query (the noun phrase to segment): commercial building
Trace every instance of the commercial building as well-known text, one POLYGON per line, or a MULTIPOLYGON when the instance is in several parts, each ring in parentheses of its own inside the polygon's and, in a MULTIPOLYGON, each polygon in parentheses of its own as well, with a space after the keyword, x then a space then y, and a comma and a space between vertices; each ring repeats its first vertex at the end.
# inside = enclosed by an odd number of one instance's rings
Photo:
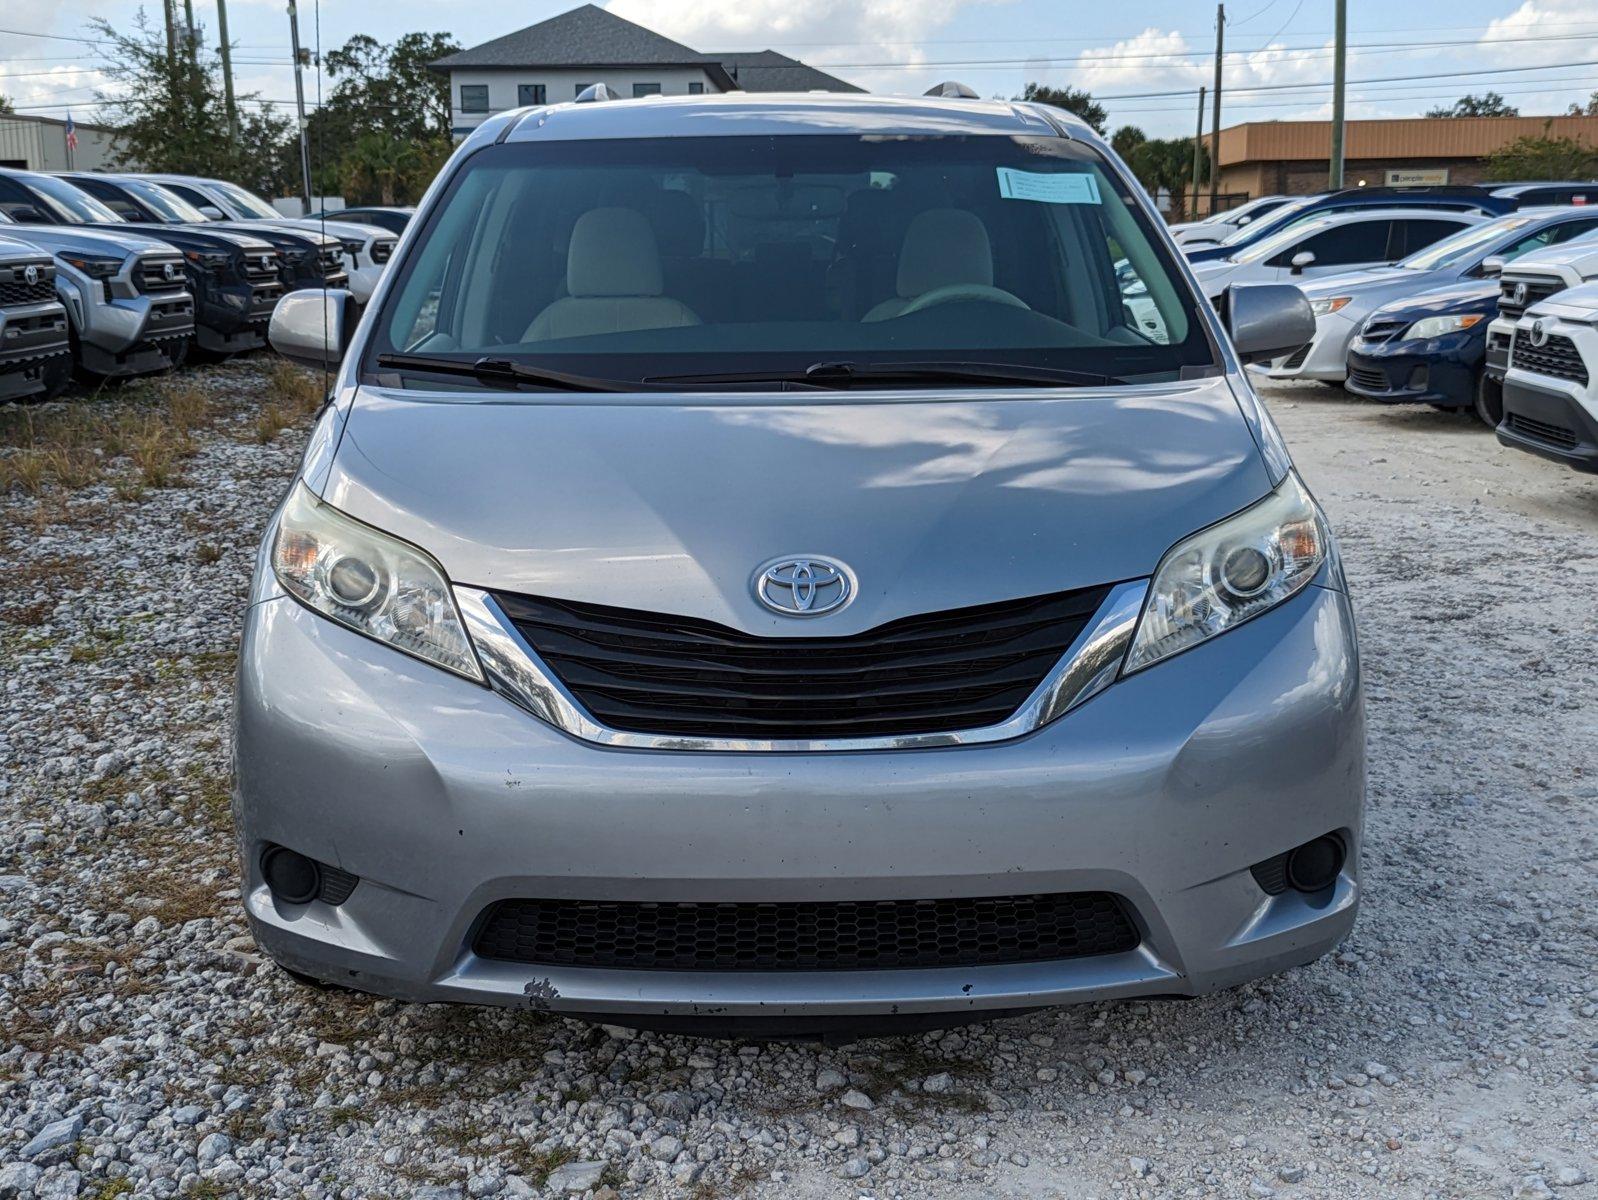
MULTIPOLYGON (((1531 117, 1417 118, 1348 121, 1345 126, 1345 182, 1349 185, 1473 184, 1487 180, 1487 156, 1525 136, 1573 137, 1598 148, 1598 116, 1531 117)), ((1330 121, 1249 122, 1220 130, 1219 191, 1239 197, 1272 194, 1308 194, 1326 189, 1332 132, 1330 121)))
POLYGON ((78 122, 74 126, 78 143, 75 150, 68 148, 65 119, 31 115, 0 114, 0 167, 41 171, 82 170, 89 171, 110 169, 112 153, 112 131, 106 127, 78 122))
POLYGON ((430 68, 450 75, 453 135, 459 140, 494 113, 518 107, 568 101, 589 86, 602 82, 620 97, 716 93, 740 90, 752 92, 863 91, 854 85, 774 51, 719 53, 696 51, 589 3, 537 24, 431 63, 430 68))

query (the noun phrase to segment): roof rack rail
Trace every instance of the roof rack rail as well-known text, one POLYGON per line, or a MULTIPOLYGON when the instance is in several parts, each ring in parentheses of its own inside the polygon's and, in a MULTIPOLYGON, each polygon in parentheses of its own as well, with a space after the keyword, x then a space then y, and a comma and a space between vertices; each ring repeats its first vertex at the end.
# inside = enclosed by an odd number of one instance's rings
POLYGON ((924 96, 947 98, 978 99, 978 93, 969 86, 957 81, 950 80, 941 82, 925 92, 924 96))
POLYGON ((578 94, 575 98, 574 103, 586 103, 615 100, 620 97, 603 82, 591 85, 578 94))

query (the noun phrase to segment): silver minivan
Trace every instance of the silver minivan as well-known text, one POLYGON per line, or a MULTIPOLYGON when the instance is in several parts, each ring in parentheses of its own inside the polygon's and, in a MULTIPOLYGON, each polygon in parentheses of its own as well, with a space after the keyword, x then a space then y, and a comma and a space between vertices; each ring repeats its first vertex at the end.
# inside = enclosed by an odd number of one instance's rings
POLYGON ((506 1005, 639 1026, 796 1036, 944 1024, 1075 1001, 1206 992, 1316 959, 1348 933, 1356 912, 1365 733, 1353 615, 1332 535, 1241 367, 1306 342, 1314 322, 1296 287, 1236 287, 1211 309, 1138 185, 1091 129, 1055 108, 948 96, 730 95, 603 102, 595 98, 491 117, 465 141, 425 198, 357 329, 343 294, 291 293, 275 311, 271 340, 282 354, 337 371, 298 476, 269 523, 246 620, 238 685, 235 803, 249 919, 260 946, 298 976, 408 999, 506 1005))

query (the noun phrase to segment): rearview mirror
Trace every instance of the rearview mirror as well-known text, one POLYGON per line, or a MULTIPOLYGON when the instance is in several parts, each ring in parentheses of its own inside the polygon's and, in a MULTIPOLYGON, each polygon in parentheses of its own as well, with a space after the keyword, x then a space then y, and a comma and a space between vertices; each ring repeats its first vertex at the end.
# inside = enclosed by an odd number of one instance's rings
POLYGON ((1238 358, 1245 363, 1258 362, 1288 354, 1311 341, 1316 334, 1316 322, 1310 303, 1297 286, 1285 284, 1238 284, 1228 288, 1224 296, 1224 314, 1226 326, 1238 358))
POLYGON ((334 367, 340 362, 353 332, 353 297, 349 291, 341 289, 303 289, 282 295, 273 311, 269 326, 268 339, 273 349, 293 363, 319 370, 334 367))
POLYGON ((1313 251, 1303 250, 1292 256, 1290 261, 1293 273, 1300 273, 1307 267, 1313 264, 1317 260, 1313 251))
POLYGON ((1500 276, 1506 264, 1505 258, 1501 256, 1489 256, 1481 263, 1480 273, 1483 277, 1494 278, 1500 276))

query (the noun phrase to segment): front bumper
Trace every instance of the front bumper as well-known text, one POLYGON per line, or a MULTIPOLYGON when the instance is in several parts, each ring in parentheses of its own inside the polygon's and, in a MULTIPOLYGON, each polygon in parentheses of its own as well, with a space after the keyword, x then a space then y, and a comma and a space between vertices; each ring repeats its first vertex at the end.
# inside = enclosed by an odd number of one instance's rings
POLYGON ((1339 313, 1332 313, 1316 318, 1316 333, 1311 342, 1288 355, 1271 361, 1254 369, 1269 379, 1306 379, 1339 382, 1345 378, 1347 351, 1356 331, 1356 325, 1339 313))
POLYGON ((1499 316, 1489 324, 1486 343, 1484 369, 1490 378, 1501 384, 1504 380, 1508 369, 1510 353, 1516 322, 1499 316))
POLYGON ((63 301, 77 329, 80 365, 98 375, 114 377, 132 376, 168 369, 182 360, 195 330, 193 296, 186 290, 117 298, 107 301, 88 286, 62 286, 63 275, 57 275, 63 301))
POLYGON ((1357 337, 1348 351, 1345 390, 1358 396, 1386 403, 1424 403, 1455 407, 1470 406, 1474 401, 1475 376, 1482 345, 1467 332, 1424 341, 1370 343, 1357 337))
POLYGON ((257 349, 265 345, 271 314, 283 290, 276 286, 259 286, 243 280, 235 282, 208 282, 202 291, 198 292, 199 306, 194 339, 202 349, 215 354, 229 354, 257 349))
POLYGON ((53 389, 64 365, 70 368, 71 352, 65 311, 57 301, 0 308, 0 401, 27 398, 53 389))
POLYGON ((1517 370, 1506 379, 1503 393, 1504 421, 1496 428, 1500 444, 1529 452, 1586 473, 1598 473, 1598 414, 1589 403, 1584 403, 1580 386, 1570 381, 1547 379, 1517 370))
POLYGON ((1344 592, 1314 585, 1285 605, 1203 646, 1116 684, 1061 719, 1020 740, 974 747, 844 754, 696 753, 610 749, 569 738, 487 690, 351 633, 277 593, 248 610, 238 684, 235 799, 247 913, 258 942, 283 965, 326 980, 413 1000, 454 1000, 582 1014, 759 1017, 974 1012, 1146 994, 1196 995, 1315 959, 1343 939, 1354 921, 1364 779, 1364 725, 1351 606, 1344 592), (470 948, 477 922, 492 901, 515 898, 645 901, 739 901, 921 899, 1101 890, 1119 894, 1133 910, 1143 944, 1126 953, 1020 965, 874 971, 690 972, 535 966, 479 958, 470 948), (1325 893, 1266 895, 1249 866, 1332 830, 1342 833, 1351 853, 1338 882, 1325 893), (261 881, 260 851, 274 842, 360 876, 345 903, 279 904, 261 881))

